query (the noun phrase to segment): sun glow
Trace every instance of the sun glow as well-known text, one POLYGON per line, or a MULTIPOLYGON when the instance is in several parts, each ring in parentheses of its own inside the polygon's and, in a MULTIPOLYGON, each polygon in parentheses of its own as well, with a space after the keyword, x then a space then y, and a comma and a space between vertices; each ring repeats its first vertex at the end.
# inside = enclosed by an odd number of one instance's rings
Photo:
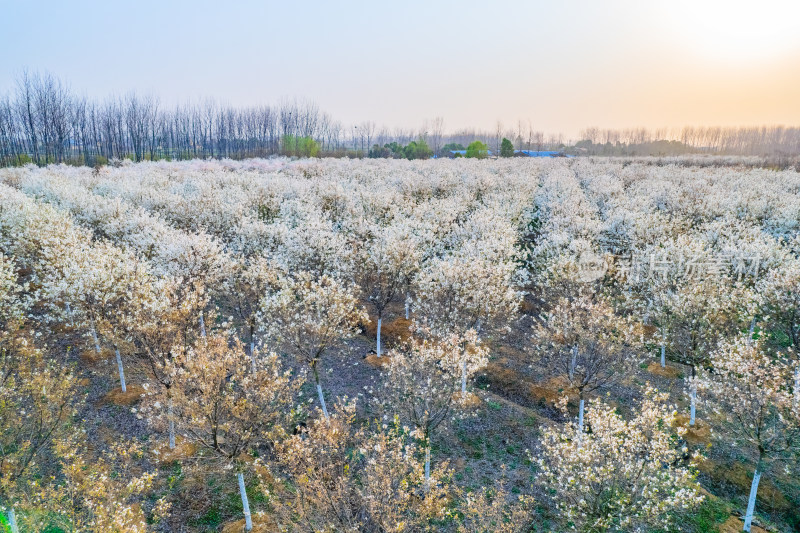
POLYGON ((690 53, 707 59, 732 63, 762 61, 779 58, 787 54, 800 52, 800 1, 769 0, 756 3, 740 1, 700 0, 681 0, 673 3, 666 3, 658 10, 675 33, 675 43, 689 49, 690 53))

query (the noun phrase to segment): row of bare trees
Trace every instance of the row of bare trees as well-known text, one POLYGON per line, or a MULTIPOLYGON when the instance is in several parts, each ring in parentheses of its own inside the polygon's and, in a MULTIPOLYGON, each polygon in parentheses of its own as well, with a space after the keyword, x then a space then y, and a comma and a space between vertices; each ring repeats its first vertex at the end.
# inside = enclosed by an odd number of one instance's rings
MULTIPOLYGON (((275 106, 232 107, 210 100, 200 103, 163 107, 156 96, 131 94, 100 101, 77 95, 63 82, 49 74, 26 73, 21 74, 13 91, 0 97, 0 166, 60 163, 94 165, 115 159, 150 160, 164 159, 225 158, 240 159, 281 154, 285 139, 309 138, 318 143, 322 154, 363 156, 375 145, 382 146, 393 141, 403 145, 422 137, 437 155, 449 144, 467 145, 477 138, 498 152, 502 138, 511 139, 517 149, 540 150, 562 150, 572 143, 559 135, 548 135, 534 129, 530 121, 518 121, 516 125, 505 127, 499 122, 491 132, 468 128, 447 134, 441 116, 423 123, 419 130, 379 127, 371 120, 347 127, 323 111, 313 101, 285 99, 275 106)), ((592 127, 581 132, 576 146, 579 153, 590 155, 675 155, 679 153, 703 153, 770 156, 800 154, 800 127, 773 126, 740 128, 703 127, 649 130, 645 128, 617 130, 592 127)))
POLYGON ((698 127, 688 126, 681 128, 662 128, 651 130, 642 127, 626 129, 605 129, 591 127, 581 131, 579 136, 586 146, 591 155, 605 155, 609 148, 628 148, 629 152, 622 155, 658 155, 669 148, 648 146, 669 141, 678 145, 672 149, 680 148, 681 153, 708 153, 720 155, 741 155, 752 156, 795 155, 800 151, 800 127, 774 126, 742 127, 698 127), (632 147, 642 147, 645 151, 641 154, 632 147))
POLYGON ((165 159, 265 157, 280 152, 282 137, 312 137, 326 150, 342 149, 346 138, 342 125, 320 110, 315 103, 301 100, 284 100, 276 106, 258 106, 239 108, 220 105, 211 100, 195 105, 178 105, 172 108, 163 108, 157 97, 132 94, 99 102, 76 95, 62 82, 49 74, 41 75, 24 72, 17 81, 16 88, 11 94, 0 97, 0 165, 66 163, 93 165, 113 159, 129 158, 135 161, 165 159))

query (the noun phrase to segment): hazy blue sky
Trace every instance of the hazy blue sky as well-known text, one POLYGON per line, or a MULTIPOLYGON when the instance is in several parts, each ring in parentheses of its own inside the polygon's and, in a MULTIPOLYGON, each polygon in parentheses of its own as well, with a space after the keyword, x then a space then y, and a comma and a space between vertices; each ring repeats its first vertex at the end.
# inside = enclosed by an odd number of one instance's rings
POLYGON ((158 94, 164 104, 210 97, 231 104, 274 103, 286 96, 308 97, 345 124, 370 120, 390 126, 419 127, 426 118, 443 117, 448 130, 469 126, 491 129, 499 119, 508 127, 522 119, 531 121, 536 129, 573 135, 586 126, 612 127, 701 125, 800 124, 800 1, 675 0, 659 2, 625 0, 524 2, 426 1, 381 2, 161 1, 0 1, 0 92, 9 91, 22 67, 50 72, 67 81, 76 92, 96 97, 133 91, 158 94))

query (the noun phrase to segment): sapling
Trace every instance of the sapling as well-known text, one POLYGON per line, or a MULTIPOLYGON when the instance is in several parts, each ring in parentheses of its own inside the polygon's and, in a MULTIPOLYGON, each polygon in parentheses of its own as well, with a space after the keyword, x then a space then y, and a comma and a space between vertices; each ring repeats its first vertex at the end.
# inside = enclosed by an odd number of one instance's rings
POLYGON ((674 408, 666 404, 668 396, 647 386, 641 405, 635 408, 630 420, 623 419, 614 408, 597 399, 590 401, 586 411, 586 418, 593 431, 574 436, 577 428, 574 424, 549 426, 543 430, 539 455, 530 459, 538 465, 537 479, 550 493, 565 527, 580 531, 643 531, 653 529, 667 529, 674 524, 674 508, 691 509, 704 500, 699 487, 694 481, 694 469, 680 463, 681 451, 676 448, 670 427, 674 420, 674 408))
POLYGON ((376 353, 377 357, 381 357, 382 351, 381 334, 382 324, 386 307, 395 297, 402 288, 403 282, 407 279, 418 269, 420 258, 418 246, 407 227, 396 225, 381 227, 375 227, 373 231, 374 237, 372 241, 366 244, 361 255, 357 269, 359 283, 368 300, 372 305, 377 318, 376 353))
POLYGON ((242 455, 257 447, 270 444, 284 435, 293 415, 293 400, 301 380, 292 379, 289 372, 282 370, 278 357, 274 354, 266 355, 254 373, 249 358, 238 339, 230 345, 226 336, 213 335, 201 340, 197 344, 179 352, 169 362, 166 370, 174 376, 169 397, 171 415, 179 422, 182 431, 189 440, 210 453, 221 472, 232 466, 237 469, 236 475, 248 530, 253 528, 244 481, 242 455))
POLYGON ((393 411, 412 424, 425 448, 425 491, 430 490, 430 451, 431 441, 437 428, 446 421, 453 411, 460 412, 460 404, 457 399, 460 395, 462 369, 465 361, 470 371, 481 367, 486 363, 487 349, 479 344, 475 331, 469 331, 464 338, 452 335, 442 339, 430 337, 419 339, 413 337, 405 348, 393 350, 384 390, 384 403, 393 411))
POLYGON ((568 383, 578 393, 578 431, 583 432, 586 395, 600 388, 617 382, 632 369, 637 361, 630 346, 635 336, 633 325, 630 320, 618 316, 608 304, 596 297, 596 301, 586 294, 581 294, 571 300, 562 296, 553 308, 543 316, 541 321, 535 323, 533 339, 544 363, 559 375, 565 375, 568 383))
POLYGON ((749 454, 755 465, 744 523, 743 531, 750 531, 754 515, 757 494, 760 480, 771 464, 800 450, 800 421, 791 408, 792 400, 789 385, 791 381, 791 367, 785 359, 772 357, 765 351, 763 340, 739 339, 724 343, 710 355, 710 361, 713 371, 703 372, 697 381, 707 395, 716 419, 727 430, 713 433, 725 444, 735 444, 749 454))
POLYGON ((666 353, 672 360, 690 367, 690 376, 688 381, 690 401, 690 426, 696 425, 697 395, 697 370, 708 363, 709 355, 715 348, 721 338, 738 330, 738 321, 736 317, 736 308, 737 294, 723 279, 708 278, 699 280, 689 280, 670 295, 668 303, 671 317, 671 332, 668 342, 671 349, 666 353))
MULTIPOLYGON (((469 331, 486 333, 507 327, 508 319, 517 313, 521 295, 514 287, 513 278, 514 267, 511 261, 491 261, 478 255, 456 255, 434 260, 420 272, 417 282, 418 292, 415 308, 419 310, 419 321, 435 335, 445 337, 452 333, 463 337, 469 331)), ((461 364, 461 392, 466 396, 466 365, 461 364)), ((461 352, 466 356, 466 349, 461 352)))
POLYGON ((319 376, 319 363, 326 352, 357 333, 357 324, 369 321, 366 311, 359 308, 352 289, 326 275, 316 280, 310 273, 300 272, 293 278, 286 277, 281 280, 279 290, 265 296, 261 304, 261 320, 268 339, 277 347, 281 347, 293 354, 298 360, 309 367, 313 375, 320 404, 325 418, 329 417, 319 376))

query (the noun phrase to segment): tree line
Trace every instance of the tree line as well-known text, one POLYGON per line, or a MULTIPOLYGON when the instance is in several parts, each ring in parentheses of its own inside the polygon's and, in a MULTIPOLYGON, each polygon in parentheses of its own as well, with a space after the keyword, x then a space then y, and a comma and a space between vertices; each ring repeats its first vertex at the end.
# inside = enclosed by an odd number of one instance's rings
POLYGON ((178 160, 198 158, 233 158, 266 157, 277 154, 312 156, 320 149, 330 152, 343 149, 345 138, 342 126, 310 101, 286 100, 275 106, 264 105, 238 108, 220 105, 211 100, 195 105, 177 105, 171 108, 161 107, 158 97, 133 94, 100 102, 75 94, 60 80, 48 74, 41 75, 22 72, 13 92, 0 98, 0 163, 4 166, 32 163, 39 165, 58 163, 95 166, 114 159, 149 160, 178 160))
POLYGON ((9 94, 0 95, 0 166, 61 163, 92 166, 105 164, 114 159, 149 160, 182 160, 198 158, 240 159, 278 155, 305 157, 397 157, 424 158, 444 155, 446 146, 467 145, 477 140, 499 155, 503 139, 509 140, 515 149, 563 151, 579 155, 629 156, 634 155, 675 155, 691 153, 773 156, 800 154, 800 128, 779 126, 738 128, 688 127, 677 130, 635 128, 622 130, 589 128, 581 132, 577 143, 567 140, 561 135, 547 135, 535 129, 530 121, 518 121, 515 127, 505 127, 498 121, 494 131, 467 129, 446 133, 442 117, 424 122, 420 130, 379 127, 371 120, 347 127, 309 100, 285 99, 277 104, 239 107, 219 104, 210 99, 200 103, 163 106, 157 96, 132 93, 123 96, 97 100, 76 94, 62 81, 51 75, 24 71, 9 94))

